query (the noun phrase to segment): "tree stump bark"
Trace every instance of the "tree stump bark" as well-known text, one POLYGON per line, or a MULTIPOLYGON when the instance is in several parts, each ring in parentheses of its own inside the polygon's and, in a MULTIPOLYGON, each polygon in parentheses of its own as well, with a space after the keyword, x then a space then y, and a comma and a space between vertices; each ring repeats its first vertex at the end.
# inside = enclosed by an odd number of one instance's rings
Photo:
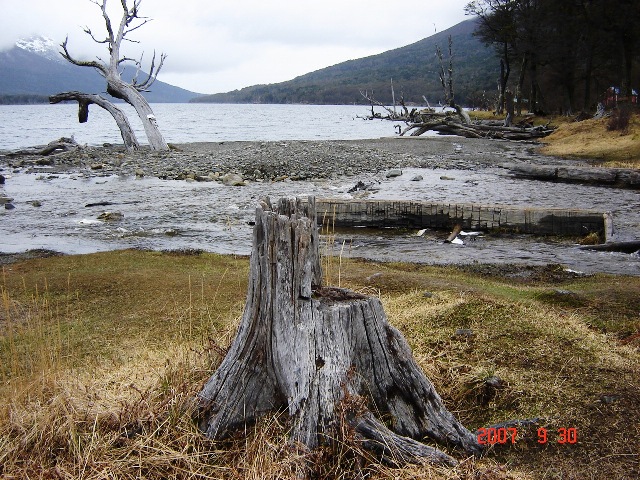
POLYGON ((414 361, 410 348, 400 332, 389 324, 379 299, 343 289, 321 286, 321 270, 318 249, 319 239, 314 198, 304 199, 281 199, 275 207, 266 198, 257 209, 246 304, 237 335, 224 360, 199 394, 199 426, 210 438, 219 439, 270 410, 287 408, 292 422, 290 441, 311 450, 323 444, 330 444, 342 417, 352 427, 363 446, 376 452, 386 461, 395 464, 425 461, 455 465, 456 460, 443 452, 418 441, 427 438, 443 444, 460 447, 467 453, 476 454, 482 452, 476 436, 459 423, 447 409, 433 386, 414 361), (375 416, 383 415, 388 426, 375 416))

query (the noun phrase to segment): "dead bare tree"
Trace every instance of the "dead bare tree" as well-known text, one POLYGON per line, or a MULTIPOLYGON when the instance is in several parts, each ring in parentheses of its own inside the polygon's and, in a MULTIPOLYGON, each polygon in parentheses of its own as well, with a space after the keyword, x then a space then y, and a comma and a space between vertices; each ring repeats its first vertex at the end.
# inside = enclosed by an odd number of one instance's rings
POLYGON ((404 118, 403 115, 398 114, 395 110, 390 108, 383 103, 375 99, 373 90, 370 92, 367 90, 364 91, 360 90, 360 93, 363 98, 370 103, 371 109, 371 119, 378 118, 383 118, 391 120, 401 120, 404 118), (388 112, 387 117, 382 117, 382 115, 374 113, 374 105, 382 108, 388 112))
POLYGON ((443 54, 439 46, 436 46, 436 56, 438 57, 440 69, 439 73, 439 77, 443 88, 446 106, 454 109, 460 118, 463 124, 470 124, 471 120, 467 112, 455 102, 453 83, 453 64, 452 41, 451 35, 448 39, 448 49, 449 57, 448 68, 446 72, 444 67, 443 54))
MULTIPOLYGON (((62 49, 61 55, 69 62, 78 66, 95 68, 107 83, 107 93, 113 97, 124 101, 133 106, 142 122, 151 150, 168 150, 168 146, 158 127, 155 115, 142 93, 148 90, 155 81, 163 65, 166 55, 161 53, 157 66, 155 50, 148 73, 143 81, 138 81, 138 77, 142 67, 142 59, 136 60, 121 55, 121 45, 124 40, 132 41, 126 36, 150 22, 149 18, 139 16, 140 0, 134 0, 133 5, 129 7, 126 0, 121 0, 123 14, 118 29, 114 30, 106 9, 108 0, 89 0, 101 8, 107 33, 106 38, 102 39, 96 37, 89 27, 85 27, 84 32, 90 36, 96 43, 106 45, 109 52, 109 58, 108 62, 99 59, 90 61, 79 60, 72 56, 68 49, 68 36, 61 45, 62 49), (132 63, 136 68, 136 73, 132 81, 128 83, 121 78, 121 68, 128 63, 132 63)), ((120 115, 113 115, 117 111, 122 112, 105 98, 101 96, 99 101, 91 101, 104 108, 107 103, 113 105, 107 109, 112 114, 122 132, 127 127, 121 121, 120 115)), ((123 135, 123 139, 128 149, 137 149, 137 142, 123 135)), ((84 108, 79 100, 80 109, 84 108)))

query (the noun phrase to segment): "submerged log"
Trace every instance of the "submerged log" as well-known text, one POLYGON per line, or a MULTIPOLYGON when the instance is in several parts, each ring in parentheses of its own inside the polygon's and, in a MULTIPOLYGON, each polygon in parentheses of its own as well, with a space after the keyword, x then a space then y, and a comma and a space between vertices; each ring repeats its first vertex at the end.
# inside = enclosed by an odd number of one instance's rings
POLYGON ((568 183, 580 183, 616 186, 615 187, 636 189, 640 188, 640 172, 635 169, 578 166, 546 165, 516 164, 504 165, 509 169, 509 173, 515 177, 549 181, 554 181, 568 183))
POLYGON ((627 241, 625 242, 609 242, 604 244, 592 245, 585 245, 580 247, 581 249, 586 250, 598 251, 611 252, 617 252, 622 253, 633 254, 640 251, 640 241, 627 241))
POLYGON ((455 465, 458 461, 443 452, 420 442, 425 438, 443 444, 459 447, 469 454, 479 454, 481 449, 476 436, 459 423, 447 409, 434 387, 415 362, 408 344, 400 332, 389 324, 379 299, 343 289, 323 286, 318 247, 319 242, 315 198, 308 199, 281 199, 276 207, 266 200, 257 208, 246 303, 237 335, 222 363, 199 394, 199 426, 211 439, 223 438, 269 410, 287 408, 291 421, 290 442, 307 450, 334 442, 342 421, 348 424, 363 447, 376 452, 389 463, 430 462, 455 465))

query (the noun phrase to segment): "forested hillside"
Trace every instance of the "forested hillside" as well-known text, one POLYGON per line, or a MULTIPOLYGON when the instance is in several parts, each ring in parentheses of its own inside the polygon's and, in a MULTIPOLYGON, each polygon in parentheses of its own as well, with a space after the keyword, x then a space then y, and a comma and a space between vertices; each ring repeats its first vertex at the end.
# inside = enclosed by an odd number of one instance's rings
POLYGON ((479 105, 483 96, 495 97, 499 63, 492 48, 488 47, 473 34, 476 27, 476 20, 469 20, 410 45, 372 56, 345 62, 310 73, 282 83, 252 86, 230 92, 204 96, 193 101, 219 103, 283 103, 338 104, 365 103, 359 90, 374 91, 376 100, 391 104, 391 78, 397 99, 402 93, 406 102, 423 103, 422 96, 426 96, 431 104, 438 104, 443 95, 438 73, 439 63, 435 53, 437 44, 445 52, 445 63, 448 63, 448 37, 451 36, 453 43, 453 58, 456 99, 459 103, 470 106, 479 105))

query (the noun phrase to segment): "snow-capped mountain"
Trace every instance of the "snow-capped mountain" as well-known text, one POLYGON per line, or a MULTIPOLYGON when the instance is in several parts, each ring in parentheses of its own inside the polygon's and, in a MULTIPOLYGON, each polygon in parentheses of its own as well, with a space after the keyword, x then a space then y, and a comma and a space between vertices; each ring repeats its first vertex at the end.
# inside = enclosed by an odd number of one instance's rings
POLYGON ((65 61, 59 53, 60 47, 53 39, 46 37, 36 36, 28 39, 20 39, 15 42, 15 47, 16 47, 28 52, 34 53, 50 60, 61 62, 61 63, 65 61))
MULTIPOLYGON (((86 93, 95 93, 107 96, 105 80, 92 68, 74 66, 63 59, 59 52, 60 48, 56 42, 48 38, 36 36, 29 39, 18 40, 13 48, 0 52, 0 103, 46 103, 48 96, 61 92, 77 90, 86 93)), ((171 102, 176 103, 187 102, 200 94, 167 84, 158 80, 153 84, 151 92, 144 94, 149 102, 171 102)), ((127 79, 127 69, 122 77, 127 79)), ((130 75, 134 74, 133 68, 130 75)), ((140 78, 144 75, 141 71, 140 78)))

